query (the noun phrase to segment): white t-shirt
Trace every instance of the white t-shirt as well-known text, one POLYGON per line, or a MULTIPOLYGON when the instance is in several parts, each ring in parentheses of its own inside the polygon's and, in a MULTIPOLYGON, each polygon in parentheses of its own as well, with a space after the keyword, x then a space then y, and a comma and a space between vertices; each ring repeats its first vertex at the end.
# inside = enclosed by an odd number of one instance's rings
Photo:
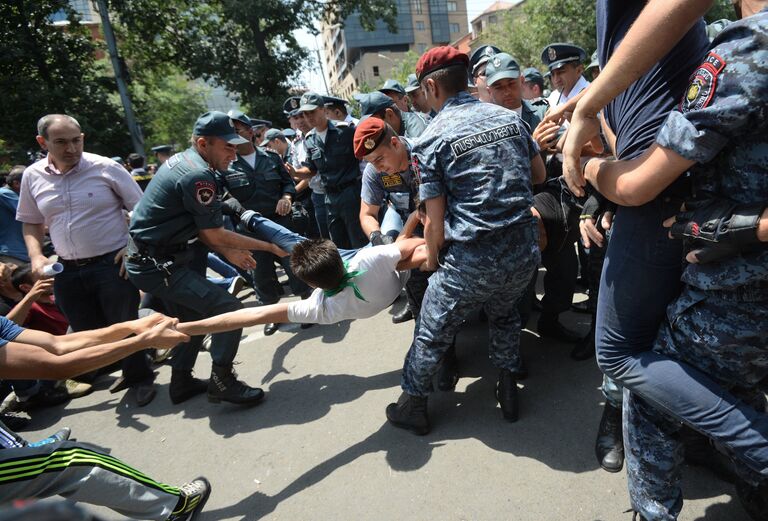
POLYGON ((315 128, 315 132, 322 142, 325 143, 328 130, 327 127, 325 130, 321 132, 316 129, 315 128))
POLYGON ((256 152, 253 152, 253 153, 246 155, 241 156, 253 169, 255 166, 256 152))
POLYGON ((399 247, 394 244, 362 248, 349 262, 349 271, 365 271, 353 279, 365 300, 358 299, 352 287, 346 287, 334 296, 326 297, 322 289, 315 289, 308 299, 289 303, 288 318, 291 323, 309 323, 330 324, 349 319, 360 319, 372 317, 392 304, 398 296, 408 279, 410 271, 396 271, 396 265, 401 259, 399 247))

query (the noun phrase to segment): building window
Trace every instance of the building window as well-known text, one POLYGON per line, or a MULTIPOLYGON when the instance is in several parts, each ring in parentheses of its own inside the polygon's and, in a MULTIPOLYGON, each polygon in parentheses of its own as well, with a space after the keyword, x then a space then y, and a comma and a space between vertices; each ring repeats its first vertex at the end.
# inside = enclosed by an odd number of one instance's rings
POLYGON ((423 54, 426 52, 427 48, 427 44, 423 43, 420 43, 417 45, 419 54, 423 54))
POLYGON ((460 30, 460 25, 457 23, 450 23, 450 32, 453 33, 458 33, 460 30))
POLYGON ((412 0, 413 11, 417 14, 421 14, 423 13, 421 0, 412 0))
POLYGON ((497 21, 497 16, 493 15, 489 17, 489 24, 496 24, 498 20, 497 21))
POLYGON ((455 1, 447 1, 447 11, 450 12, 456 12, 457 10, 457 2, 455 1))
POLYGON ((416 30, 419 31, 424 31, 425 29, 425 23, 422 21, 416 21, 416 30))
POLYGON ((377 66, 373 66, 373 75, 374 77, 378 77, 380 76, 379 67, 377 66))

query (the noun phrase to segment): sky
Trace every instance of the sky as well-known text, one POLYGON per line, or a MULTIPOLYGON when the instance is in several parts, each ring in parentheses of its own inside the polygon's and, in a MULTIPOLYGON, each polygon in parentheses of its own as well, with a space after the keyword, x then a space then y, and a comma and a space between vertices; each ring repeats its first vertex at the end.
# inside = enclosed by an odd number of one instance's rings
MULTIPOLYGON (((310 89, 318 92, 325 93, 324 81, 316 62, 313 68, 307 68, 302 74, 300 78, 300 82, 310 89)), ((314 53, 316 49, 322 50, 320 43, 320 37, 313 37, 308 31, 303 30, 294 32, 298 42, 304 47, 314 53)), ((466 0, 468 22, 476 17, 492 4, 496 0, 466 0)))

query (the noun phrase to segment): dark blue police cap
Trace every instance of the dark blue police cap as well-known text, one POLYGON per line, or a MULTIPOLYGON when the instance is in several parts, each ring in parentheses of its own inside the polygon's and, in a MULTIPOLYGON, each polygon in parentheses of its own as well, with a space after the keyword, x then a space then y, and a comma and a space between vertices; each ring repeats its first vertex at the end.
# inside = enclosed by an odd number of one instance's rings
POLYGON ((251 126, 251 119, 244 112, 237 110, 231 110, 226 114, 233 120, 238 121, 248 126, 251 126))
POLYGON ((567 43, 552 43, 542 50, 542 61, 551 71, 559 69, 567 63, 580 63, 586 60, 586 51, 580 47, 567 43))
POLYGON ((226 141, 231 144, 242 144, 248 141, 236 133, 233 121, 227 114, 219 111, 211 111, 205 113, 199 117, 194 126, 193 134, 197 136, 202 136, 217 137, 226 141))
POLYGON ((412 73, 408 76, 407 80, 407 84, 404 90, 408 94, 417 90, 420 88, 420 84, 416 75, 412 73))
POLYGON ((406 95, 406 92, 402 85, 397 81, 393 79, 387 79, 381 88, 378 89, 379 92, 385 92, 389 91, 396 92, 402 95, 406 95))
POLYGON ((486 84, 490 86, 500 80, 505 78, 512 79, 516 79, 520 77, 520 68, 516 60, 510 55, 506 53, 498 53, 490 58, 487 64, 485 72, 486 76, 486 84))
POLYGON ((360 102, 361 108, 361 113, 363 116, 377 113, 395 105, 394 101, 390 97, 380 92, 377 91, 364 94, 357 94, 356 99, 360 102))
POLYGON ((287 115, 291 115, 292 112, 298 111, 300 104, 300 96, 291 96, 284 101, 283 108, 283 112, 287 115))
POLYGON ((503 52, 498 47, 491 45, 484 45, 479 47, 471 54, 469 64, 469 70, 470 74, 474 74, 476 68, 485 63, 494 55, 503 52))

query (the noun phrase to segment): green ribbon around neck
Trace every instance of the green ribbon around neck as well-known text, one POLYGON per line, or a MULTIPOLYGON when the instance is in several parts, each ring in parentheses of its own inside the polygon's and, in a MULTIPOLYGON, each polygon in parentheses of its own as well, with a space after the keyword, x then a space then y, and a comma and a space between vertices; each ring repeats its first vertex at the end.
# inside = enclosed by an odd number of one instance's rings
POLYGON ((363 274, 366 270, 358 271, 359 270, 349 271, 349 264, 346 260, 343 264, 345 272, 338 286, 332 289, 324 290, 323 292, 326 297, 331 297, 339 293, 344 289, 348 287, 352 287, 356 297, 361 300, 366 301, 353 279, 363 274))

